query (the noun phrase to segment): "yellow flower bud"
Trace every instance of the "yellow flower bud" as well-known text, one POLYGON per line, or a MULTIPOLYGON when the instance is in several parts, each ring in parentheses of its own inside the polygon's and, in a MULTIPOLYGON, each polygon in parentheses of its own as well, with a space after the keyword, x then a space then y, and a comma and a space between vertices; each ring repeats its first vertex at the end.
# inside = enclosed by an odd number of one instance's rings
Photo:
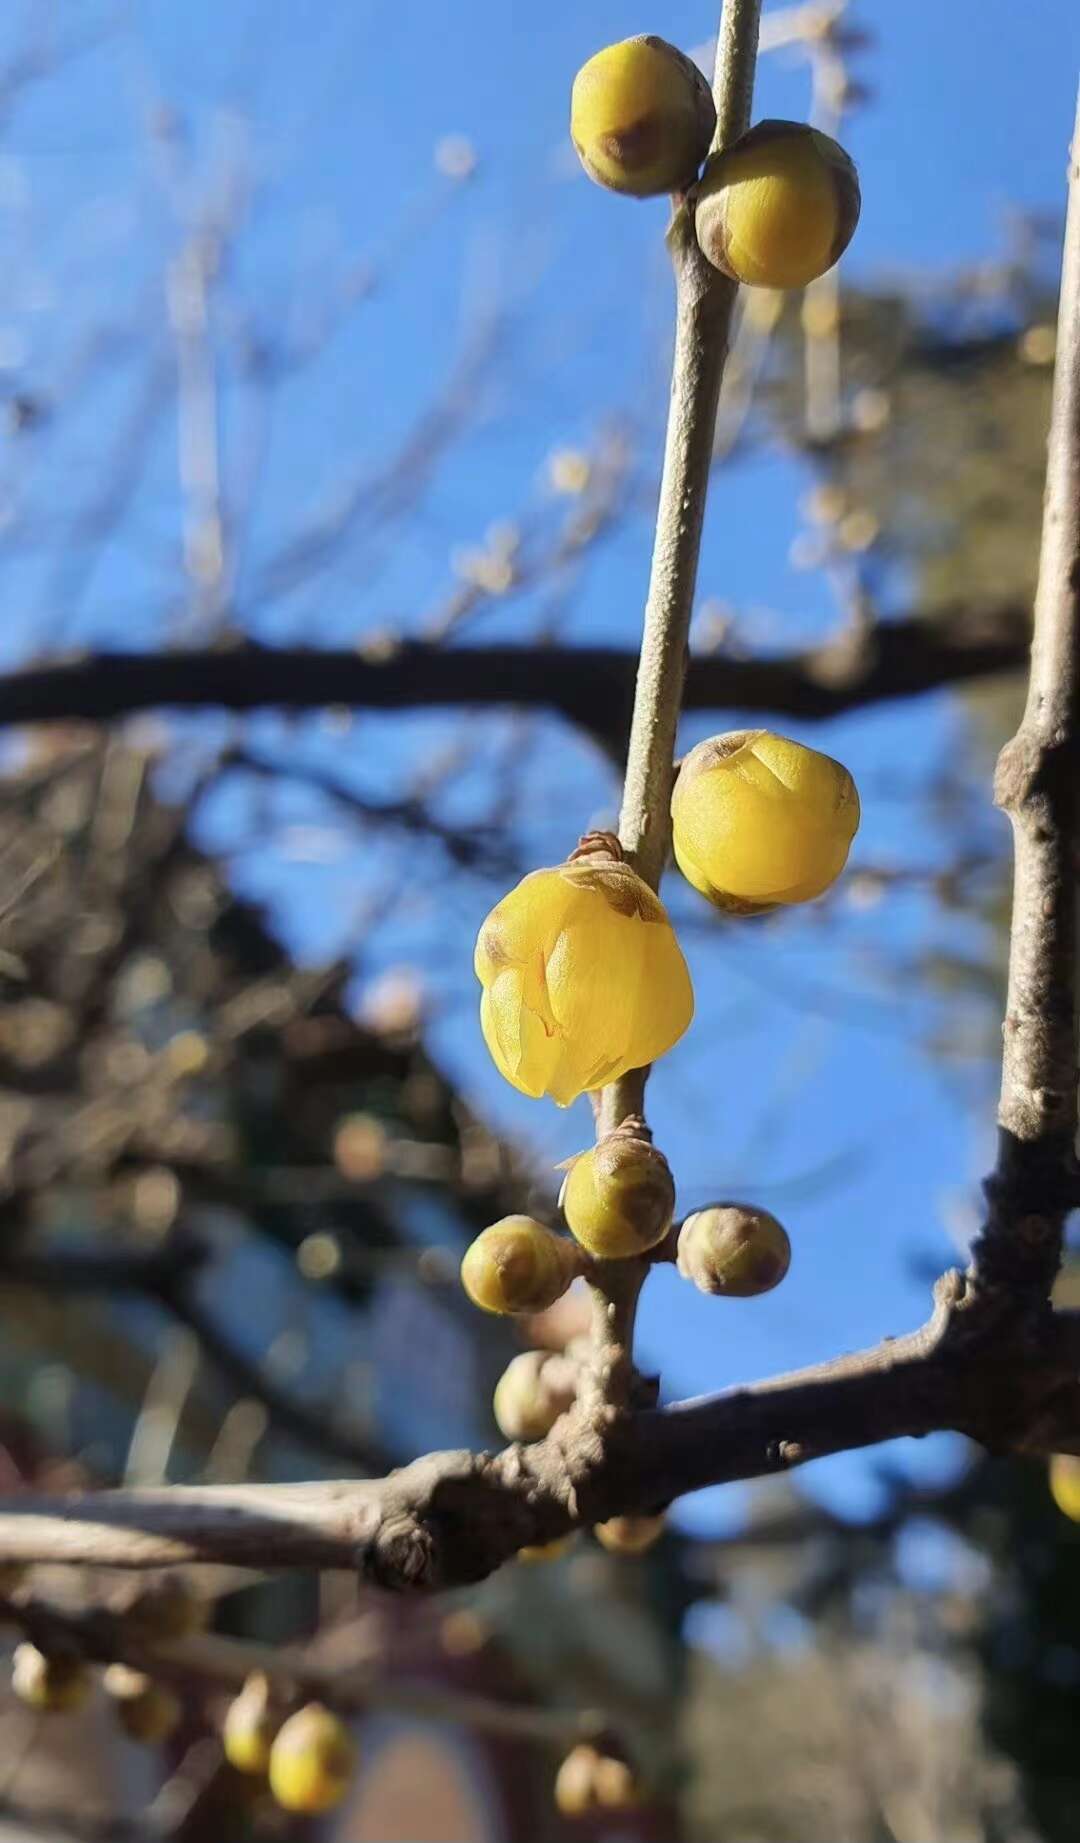
POLYGON ((615 856, 618 842, 606 835, 578 859, 530 874, 494 908, 480 930, 473 964, 482 986, 481 1025, 488 1048, 503 1077, 533 1098, 549 1093, 561 1106, 659 1058, 683 1035, 693 1015, 693 993, 687 968, 664 907, 642 879, 615 856))
POLYGON ((225 1758, 234 1769, 244 1774, 263 1775, 269 1766, 272 1745, 279 1723, 274 1719, 270 1706, 270 1688, 268 1680, 262 1672, 254 1672, 247 1679, 240 1693, 230 1704, 226 1712, 222 1729, 222 1741, 225 1758))
POLYGON ((636 1135, 635 1123, 627 1122, 571 1161, 559 1200, 567 1223, 578 1242, 596 1259, 617 1259, 641 1254, 656 1245, 670 1228, 675 1206, 675 1189, 668 1162, 646 1137, 636 1135))
POLYGON ((672 192, 688 185, 696 176, 709 147, 715 127, 715 109, 708 84, 694 63, 668 42, 649 34, 610 45, 590 58, 574 79, 571 108, 571 137, 588 176, 611 190, 640 197, 672 192))
POLYGON ((855 165, 833 139, 802 123, 766 119, 708 161, 696 196, 695 225, 699 246, 712 265, 736 281, 767 288, 802 288, 833 266, 851 240, 860 212, 860 189, 855 165))
POLYGON ((339 1804, 347 1792, 356 1762, 356 1747, 342 1721, 322 1704, 309 1703, 292 1715, 282 1726, 272 1744, 269 1763, 269 1785, 276 1802, 286 1810, 311 1814, 326 1812, 339 1804))
POLYGON ((89 1698, 91 1687, 91 1675, 81 1658, 69 1655, 47 1656, 31 1643, 23 1642, 16 1646, 13 1657, 12 1688, 15 1695, 28 1706, 43 1712, 73 1712, 83 1707, 89 1698))
POLYGON ((736 1203, 712 1205, 687 1217, 680 1229, 677 1248, 677 1270, 705 1293, 742 1298, 756 1296, 771 1290, 784 1279, 790 1265, 791 1251, 789 1238, 779 1221, 766 1210, 736 1203))
POLYGON ((1051 1494, 1059 1510, 1072 1521, 1080 1522, 1080 1457, 1072 1454, 1055 1454, 1050 1457, 1048 1475, 1051 1494))
POLYGON ((599 1543, 610 1553, 636 1556, 644 1553, 658 1541, 666 1525, 666 1517, 661 1514, 653 1516, 618 1516, 595 1526, 593 1533, 599 1543))
POLYGON ((575 1245, 527 1215, 511 1215, 485 1229, 468 1248, 461 1264, 462 1285, 472 1301, 483 1310, 501 1315, 541 1312, 560 1298, 580 1270, 581 1260, 575 1245))
POLYGON ((504 1372, 495 1389, 493 1401, 494 1418, 501 1431, 510 1440, 529 1442, 542 1439, 561 1415, 569 1409, 575 1398, 572 1367, 561 1358, 543 1350, 529 1350, 515 1357, 504 1372))
POLYGON ((553 1561, 564 1555, 573 1544, 574 1536, 572 1532, 544 1544, 522 1546, 517 1552, 517 1560, 529 1564, 553 1561))
POLYGON ((700 743, 682 761, 672 800, 674 854, 684 876, 717 906, 733 914, 758 914, 774 907, 808 901, 822 894, 842 871, 861 816, 857 792, 850 773, 832 758, 785 738, 761 730, 731 732, 700 743))
POLYGON ((562 1815, 572 1818, 602 1810, 613 1811, 634 1809, 641 1801, 640 1787, 631 1766, 614 1745, 604 1742, 602 1749, 587 1743, 576 1745, 560 1765, 555 1784, 555 1804, 562 1815))
POLYGON ((114 1700, 120 1724, 131 1739, 147 1745, 159 1745, 171 1735, 181 1721, 182 1709, 179 1700, 169 1689, 152 1681, 147 1675, 124 1664, 113 1664, 106 1669, 103 1679, 104 1690, 114 1700))

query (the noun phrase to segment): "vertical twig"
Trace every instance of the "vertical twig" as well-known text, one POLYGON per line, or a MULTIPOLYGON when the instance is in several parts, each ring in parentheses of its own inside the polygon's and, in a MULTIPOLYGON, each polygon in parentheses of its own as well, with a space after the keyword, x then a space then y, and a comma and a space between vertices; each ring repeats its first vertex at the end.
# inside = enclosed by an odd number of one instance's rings
MULTIPOLYGON (((717 412, 737 288, 706 261, 698 248, 690 211, 678 200, 669 234, 676 289, 676 323, 671 394, 651 568, 619 826, 620 839, 630 861, 652 888, 658 888, 668 855, 673 764, 717 412)), ((724 0, 713 81, 718 123, 713 146, 722 146, 742 133, 749 123, 760 23, 760 0, 724 0)), ((604 1401, 622 1401, 630 1375, 634 1312, 646 1266, 635 1261, 618 1274, 599 1268, 593 1286, 594 1378, 604 1401)), ((604 1089, 597 1108, 597 1134, 611 1130, 630 1113, 642 1113, 646 1071, 638 1070, 604 1089)))
POLYGON ((994 796, 1011 821, 1016 852, 996 1170, 986 1184, 989 1215, 973 1251, 972 1285, 998 1289, 1014 1302, 1045 1298, 1059 1262, 1066 1211, 1077 1202, 1075 1151, 1077 1120, 1077 878, 1080 841, 1080 100, 1072 144, 1043 523, 1028 696, 1020 729, 999 757, 994 796))

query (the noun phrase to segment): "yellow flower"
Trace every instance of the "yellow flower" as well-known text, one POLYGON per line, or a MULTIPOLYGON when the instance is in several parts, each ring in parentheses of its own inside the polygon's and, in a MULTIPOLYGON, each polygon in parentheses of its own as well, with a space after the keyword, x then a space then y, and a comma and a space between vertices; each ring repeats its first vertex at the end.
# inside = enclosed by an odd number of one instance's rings
POLYGON ((1080 1457, 1068 1453, 1052 1455, 1049 1462, 1049 1483, 1051 1494, 1059 1510, 1072 1521, 1080 1522, 1080 1457))
POLYGON ((473 964, 483 989, 480 1018, 485 1041, 500 1073, 519 1090, 535 1098, 549 1093, 561 1106, 664 1054, 684 1034, 693 1014, 693 997, 689 974, 665 909, 645 883, 626 865, 596 852, 560 866, 531 873, 494 908, 480 930, 473 964))
POLYGON ((820 896, 842 871, 860 818, 859 798, 851 775, 836 760, 793 741, 764 731, 740 731, 711 738, 695 747, 681 763, 672 802, 674 855, 685 877, 715 904, 733 913, 757 914, 780 904, 796 904, 820 896))
POLYGON ((671 192, 688 185, 696 176, 711 142, 716 116, 710 89, 697 67, 675 47, 655 36, 643 35, 608 46, 589 59, 574 79, 571 108, 571 136, 586 172, 598 183, 616 191, 641 197, 671 192))
POLYGON ((771 288, 802 288, 833 266, 849 243, 861 211, 857 172, 847 153, 833 139, 802 123, 766 119, 708 161, 695 202, 695 226, 699 245, 709 261, 726 275, 747 285, 771 288))

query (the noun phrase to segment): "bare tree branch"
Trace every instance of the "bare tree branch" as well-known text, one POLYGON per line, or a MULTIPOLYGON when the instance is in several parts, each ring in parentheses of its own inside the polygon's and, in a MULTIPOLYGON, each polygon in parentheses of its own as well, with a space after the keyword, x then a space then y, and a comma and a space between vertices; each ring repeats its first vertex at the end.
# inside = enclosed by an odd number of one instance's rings
POLYGON ((1021 1299, 1025 1291, 1046 1297, 1060 1259, 1065 1217, 1076 1198, 1077 1064, 1077 894, 1080 836, 1080 102, 1071 158, 1042 537, 1028 696, 1020 729, 999 756, 994 797, 1011 821, 1016 855, 996 1169, 987 1183, 988 1217, 974 1250, 973 1281, 1021 1299))
MULTIPOLYGON (((618 755, 625 747, 637 660, 636 653, 617 648, 504 645, 444 648, 436 644, 403 641, 376 652, 266 648, 255 644, 149 653, 114 652, 30 666, 0 678, 0 728, 35 722, 78 720, 105 722, 150 709, 307 710, 330 706, 389 711, 443 707, 540 709, 566 718, 618 755)), ((690 659, 683 702, 685 710, 767 712, 814 721, 1019 669, 1026 658, 1031 629, 1028 609, 1008 605, 998 609, 887 621, 854 645, 849 635, 814 648, 772 658, 739 658, 716 653, 690 659)))
POLYGON ((1050 1320, 1038 1351, 979 1322, 956 1274, 939 1283, 935 1314, 920 1331, 820 1365, 668 1408, 621 1416, 603 1440, 573 1412, 534 1447, 511 1446, 498 1454, 434 1453, 380 1480, 279 1486, 177 1487, 0 1498, 0 1562, 44 1561, 128 1568, 154 1568, 200 1562, 265 1568, 297 1566, 354 1569, 381 1587, 432 1590, 480 1579, 524 1547, 618 1514, 653 1512, 676 1496, 715 1483, 785 1471, 828 1453, 943 1429, 956 1430, 993 1448, 1080 1451, 1080 1316, 1060 1313, 1050 1320))

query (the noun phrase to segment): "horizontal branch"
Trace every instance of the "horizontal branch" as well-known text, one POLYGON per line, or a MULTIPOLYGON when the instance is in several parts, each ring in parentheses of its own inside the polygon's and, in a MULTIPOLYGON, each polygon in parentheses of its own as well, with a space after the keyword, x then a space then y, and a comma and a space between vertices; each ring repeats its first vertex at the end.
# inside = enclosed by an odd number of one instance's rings
POLYGON ((0 1498, 0 1562, 61 1562, 134 1569, 207 1562, 266 1568, 297 1566, 354 1569, 381 1587, 428 1590, 481 1579, 523 1547, 620 1514, 649 1513, 691 1489, 792 1469, 810 1459, 904 1435, 957 1430, 994 1449, 1080 1450, 1080 1317, 1062 1313, 1044 1323, 1036 1347, 1025 1332, 1022 1350, 968 1298, 957 1274, 939 1281, 936 1312, 924 1327, 902 1338, 804 1370, 663 1409, 625 1413, 602 1434, 580 1409, 562 1418, 545 1441, 492 1454, 433 1453, 382 1479, 281 1486, 178 1487, 0 1498))
MULTIPOLYGON (((423 642, 406 642, 374 652, 263 648, 255 645, 153 653, 109 653, 29 667, 0 679, 0 727, 39 721, 76 720, 107 721, 155 708, 316 709, 329 706, 382 710, 446 707, 527 707, 562 715, 621 756, 629 724, 637 660, 633 652, 616 648, 507 645, 447 648, 423 642)), ((773 658, 743 658, 714 653, 692 657, 686 681, 684 709, 758 711, 818 721, 860 706, 906 698, 1021 667, 1026 658, 1030 632, 1029 611, 1014 604, 977 614, 966 611, 882 623, 867 635, 845 635, 820 647, 773 658)))

